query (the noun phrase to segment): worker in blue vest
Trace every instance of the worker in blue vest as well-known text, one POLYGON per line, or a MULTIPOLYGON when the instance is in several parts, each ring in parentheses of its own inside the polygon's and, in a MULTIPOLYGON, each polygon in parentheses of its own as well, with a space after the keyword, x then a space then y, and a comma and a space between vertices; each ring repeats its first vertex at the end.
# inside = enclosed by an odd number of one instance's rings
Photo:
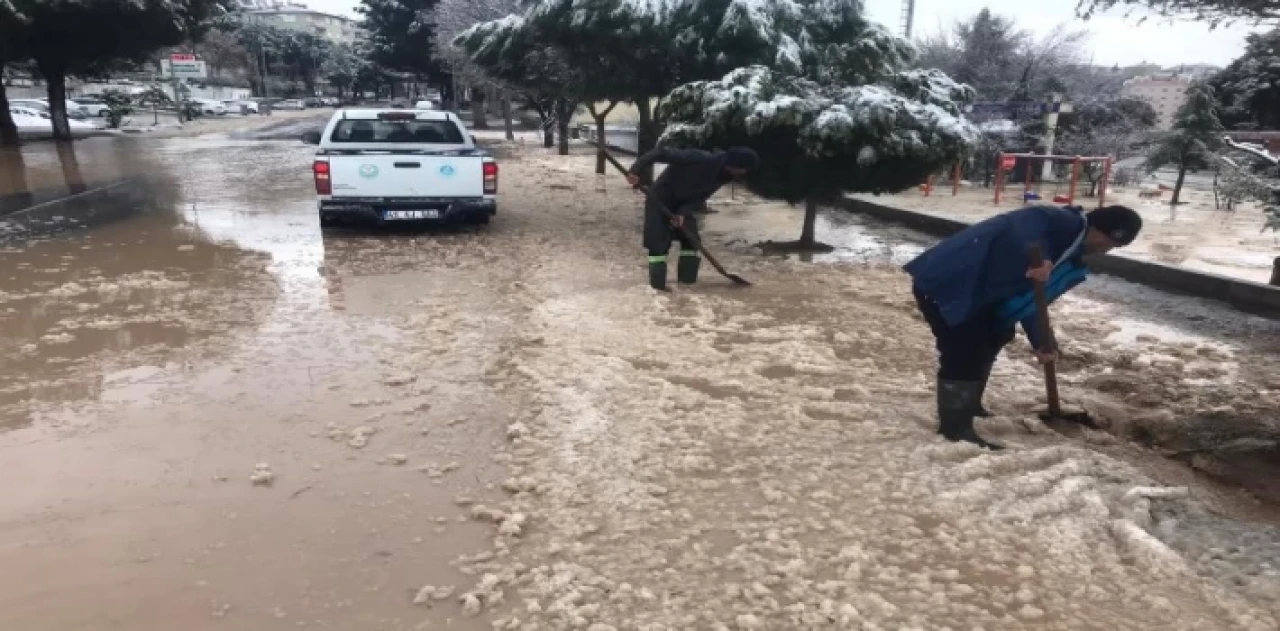
POLYGON ((1125 206, 1108 206, 1086 213, 1081 208, 1036 205, 998 215, 971 226, 930 248, 904 267, 913 280, 913 291, 918 307, 933 332, 940 357, 937 388, 939 433, 949 440, 969 442, 995 451, 1004 448, 979 436, 974 429, 974 416, 988 416, 981 402, 993 365, 1003 347, 1013 339, 1015 325, 1020 322, 1041 363, 1051 363, 1057 360, 1057 349, 1046 349, 1042 343, 1044 332, 1037 330, 1033 280, 1044 282, 1050 302, 1085 280, 1087 271, 1082 257, 1129 245, 1142 229, 1141 216, 1125 206), (1028 247, 1038 244, 1046 260, 1038 267, 1031 266, 1028 247))

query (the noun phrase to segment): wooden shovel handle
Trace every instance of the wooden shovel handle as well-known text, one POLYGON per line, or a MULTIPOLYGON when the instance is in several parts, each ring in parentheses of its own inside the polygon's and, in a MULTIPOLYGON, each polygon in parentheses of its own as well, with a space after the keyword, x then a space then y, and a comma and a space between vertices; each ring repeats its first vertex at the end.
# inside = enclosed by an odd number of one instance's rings
MULTIPOLYGON (((1045 347, 1036 350, 1042 353, 1053 352, 1057 347, 1051 324, 1048 308, 1048 301, 1044 282, 1034 280, 1034 295, 1037 309, 1036 328, 1045 347)), ((1061 409, 1056 374, 1056 365, 1052 363, 1043 364, 1045 379, 1049 418, 1061 418, 1061 409)), ((1028 249, 1028 256, 1032 268, 1038 268, 1045 262, 1041 248, 1037 245, 1031 245, 1028 249)))

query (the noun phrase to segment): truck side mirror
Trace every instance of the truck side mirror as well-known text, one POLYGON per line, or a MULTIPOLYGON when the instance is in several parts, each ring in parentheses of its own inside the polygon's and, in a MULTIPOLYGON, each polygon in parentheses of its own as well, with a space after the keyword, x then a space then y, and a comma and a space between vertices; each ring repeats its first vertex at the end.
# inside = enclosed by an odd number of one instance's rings
POLYGON ((301 137, 302 142, 306 144, 316 145, 320 144, 321 138, 321 133, 318 131, 312 130, 303 133, 301 137))

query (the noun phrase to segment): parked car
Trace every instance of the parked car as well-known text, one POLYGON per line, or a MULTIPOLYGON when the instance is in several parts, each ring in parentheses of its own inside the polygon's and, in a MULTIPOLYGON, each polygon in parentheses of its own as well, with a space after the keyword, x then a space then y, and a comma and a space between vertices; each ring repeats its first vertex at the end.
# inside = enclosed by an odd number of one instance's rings
POLYGON ((335 107, 341 105, 340 100, 336 97, 322 97, 321 100, 325 106, 331 107, 335 107))
MULTIPOLYGON (((49 103, 44 99, 17 99, 10 101, 10 104, 22 107, 47 114, 50 112, 49 103)), ((79 106, 68 103, 67 110, 68 118, 74 120, 83 120, 89 117, 79 106)))
POLYGON ((316 97, 310 97, 303 100, 304 106, 310 108, 317 108, 326 106, 322 98, 316 97))
POLYGON ((83 111, 87 116, 94 117, 105 117, 109 115, 110 108, 102 99, 91 96, 83 96, 67 100, 68 108, 70 111, 72 102, 83 111))
POLYGON ((277 102, 273 105, 273 109, 288 110, 302 110, 306 109, 306 105, 301 100, 293 99, 288 99, 277 102))
POLYGON ((498 163, 485 151, 477 148, 462 122, 450 112, 376 109, 345 109, 335 112, 322 132, 307 132, 302 140, 319 146, 312 169, 322 227, 346 220, 371 220, 379 224, 415 221, 488 223, 497 210, 498 163))
POLYGON ((437 105, 434 101, 430 100, 418 100, 414 105, 414 109, 423 110, 432 110, 439 109, 437 105))
MULTIPOLYGON (((35 140, 52 138, 53 128, 52 121, 48 114, 28 107, 10 106, 10 113, 18 132, 19 138, 26 140, 35 140)), ((94 125, 87 122, 76 120, 68 121, 70 132, 73 138, 80 138, 103 133, 94 125)))
POLYGON ((249 113, 256 114, 260 113, 260 107, 258 102, 250 100, 227 100, 223 102, 228 111, 238 113, 242 111, 249 113))
POLYGON ((228 110, 227 106, 223 103, 215 100, 199 98, 191 98, 186 102, 202 115, 210 116, 227 114, 228 110))

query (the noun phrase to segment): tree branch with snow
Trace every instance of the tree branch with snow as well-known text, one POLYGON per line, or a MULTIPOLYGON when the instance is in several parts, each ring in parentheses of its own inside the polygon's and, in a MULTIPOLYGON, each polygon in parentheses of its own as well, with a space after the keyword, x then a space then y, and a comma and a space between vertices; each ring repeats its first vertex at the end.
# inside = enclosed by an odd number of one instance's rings
POLYGON ((748 188, 762 197, 806 204, 806 219, 800 246, 815 246, 812 225, 817 206, 849 192, 880 193, 901 191, 921 183, 931 175, 956 163, 972 150, 978 138, 978 130, 958 114, 965 102, 973 98, 972 90, 935 71, 914 71, 895 75, 880 84, 859 86, 825 85, 756 66, 735 70, 720 80, 691 83, 672 91, 665 109, 669 124, 661 144, 707 148, 752 147, 761 155, 762 165, 748 176, 748 188))

